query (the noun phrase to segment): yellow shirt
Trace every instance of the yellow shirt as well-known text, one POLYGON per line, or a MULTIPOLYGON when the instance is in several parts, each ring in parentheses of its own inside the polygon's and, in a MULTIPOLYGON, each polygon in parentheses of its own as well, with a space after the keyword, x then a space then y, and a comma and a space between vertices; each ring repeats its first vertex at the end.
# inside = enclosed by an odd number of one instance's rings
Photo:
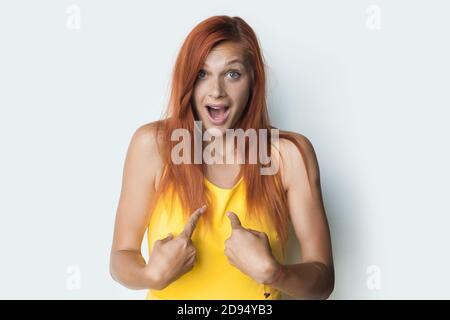
MULTIPOLYGON (((242 177, 231 189, 220 188, 205 178, 205 185, 211 192, 212 198, 207 210, 213 214, 213 227, 209 230, 201 217, 191 238, 193 243, 197 250, 195 263, 193 268, 162 290, 149 289, 146 298, 150 300, 168 299, 173 300, 185 299, 190 300, 224 300, 237 299, 260 300, 281 299, 281 292, 267 285, 260 284, 229 263, 224 251, 224 242, 231 234, 231 226, 230 221, 226 214, 227 210, 236 213, 244 227, 264 232, 268 235, 273 255, 280 263, 284 262, 284 254, 274 226, 268 223, 268 219, 264 217, 261 223, 246 218, 246 207, 245 184, 242 177), (266 299, 264 293, 271 293, 266 299)), ((156 240, 164 238, 170 233, 175 237, 183 231, 186 221, 183 217, 181 208, 178 198, 172 203, 164 197, 159 199, 151 215, 148 227, 148 246, 150 254, 156 240)))

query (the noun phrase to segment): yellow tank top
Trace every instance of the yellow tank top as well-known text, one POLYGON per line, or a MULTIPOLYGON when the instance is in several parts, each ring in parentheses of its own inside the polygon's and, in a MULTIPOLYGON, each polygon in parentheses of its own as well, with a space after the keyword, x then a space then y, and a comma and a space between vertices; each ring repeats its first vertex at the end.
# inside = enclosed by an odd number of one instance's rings
MULTIPOLYGON (((227 210, 236 213, 244 227, 264 232, 268 235, 273 255, 280 263, 284 263, 284 254, 274 226, 269 223, 267 218, 263 218, 261 222, 246 217, 245 184, 242 177, 233 187, 229 189, 219 187, 208 180, 204 179, 206 188, 210 190, 212 198, 207 210, 213 214, 213 227, 208 229, 201 217, 198 221, 196 228, 191 238, 193 243, 197 250, 195 263, 193 268, 162 290, 148 289, 146 299, 152 300, 166 299, 175 300, 183 299, 192 300, 226 300, 235 299, 262 300, 281 299, 281 291, 266 285, 260 284, 229 263, 224 251, 224 242, 231 234, 231 226, 230 221, 226 214, 227 210), (267 297, 264 293, 271 293, 267 297)), ((183 216, 178 197, 172 204, 169 197, 161 197, 156 204, 149 221, 147 237, 148 241, 149 256, 156 240, 164 238, 170 233, 175 237, 179 235, 184 228, 186 221, 183 216)))

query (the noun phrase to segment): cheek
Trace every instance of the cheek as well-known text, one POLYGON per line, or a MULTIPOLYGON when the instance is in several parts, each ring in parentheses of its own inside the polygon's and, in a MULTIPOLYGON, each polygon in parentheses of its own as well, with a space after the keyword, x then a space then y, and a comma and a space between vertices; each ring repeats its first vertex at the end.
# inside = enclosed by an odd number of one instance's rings
POLYGON ((193 92, 194 109, 198 112, 202 112, 201 108, 203 99, 202 100, 201 90, 198 89, 200 88, 196 88, 193 92))
POLYGON ((244 109, 248 101, 249 97, 249 90, 248 86, 244 85, 239 86, 241 87, 235 88, 235 89, 233 93, 233 99, 237 107, 237 111, 240 112, 244 109))

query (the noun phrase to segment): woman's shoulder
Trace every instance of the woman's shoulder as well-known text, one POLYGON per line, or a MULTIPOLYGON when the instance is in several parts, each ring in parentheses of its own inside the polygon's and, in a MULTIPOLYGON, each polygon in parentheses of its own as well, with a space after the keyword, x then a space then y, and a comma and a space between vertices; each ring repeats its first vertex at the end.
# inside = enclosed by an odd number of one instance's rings
POLYGON ((142 124, 136 129, 133 135, 133 138, 135 138, 139 140, 143 143, 152 144, 163 141, 162 140, 162 130, 161 130, 164 126, 164 120, 156 120, 158 121, 147 122, 149 123, 142 124))
POLYGON ((161 157, 162 153, 161 151, 164 145, 164 133, 163 129, 165 124, 165 120, 159 120, 151 122, 145 123, 141 125, 137 128, 133 134, 132 141, 142 147, 143 151, 146 151, 155 157, 161 157))
POLYGON ((314 152, 314 148, 309 138, 303 134, 291 131, 283 130, 279 130, 279 134, 280 148, 281 148, 280 152, 284 155, 292 157, 299 156, 299 151, 304 157, 314 152))
POLYGON ((161 151, 163 147, 163 131, 159 130, 164 126, 163 120, 159 120, 139 125, 135 130, 131 139, 130 145, 130 149, 135 150, 135 153, 139 154, 139 158, 141 158, 143 162, 147 163, 147 167, 151 169, 152 175, 157 182, 163 169, 164 163, 161 151))
POLYGON ((283 130, 279 129, 279 143, 280 167, 284 185, 287 189, 290 184, 289 177, 295 177, 302 172, 307 174, 308 176, 318 170, 316 155, 313 145, 309 138, 303 134, 291 131, 283 130))

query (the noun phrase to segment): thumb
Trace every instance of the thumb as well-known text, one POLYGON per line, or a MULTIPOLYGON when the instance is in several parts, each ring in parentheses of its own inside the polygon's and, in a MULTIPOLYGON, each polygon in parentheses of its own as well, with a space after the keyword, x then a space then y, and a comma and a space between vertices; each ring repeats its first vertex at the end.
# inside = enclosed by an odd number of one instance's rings
POLYGON ((168 241, 173 239, 173 234, 171 233, 169 233, 166 237, 160 240, 162 244, 163 243, 164 243, 168 241))
POLYGON ((261 234, 261 232, 260 231, 249 228, 247 228, 247 232, 248 231, 257 236, 260 236, 261 234))
POLYGON ((241 223, 237 215, 233 212, 229 211, 228 213, 227 211, 227 215, 230 220, 232 229, 236 229, 237 228, 242 227, 241 223))
POLYGON ((262 239, 264 239, 268 240, 268 237, 266 233, 264 232, 252 229, 246 229, 250 232, 256 236, 262 239))

